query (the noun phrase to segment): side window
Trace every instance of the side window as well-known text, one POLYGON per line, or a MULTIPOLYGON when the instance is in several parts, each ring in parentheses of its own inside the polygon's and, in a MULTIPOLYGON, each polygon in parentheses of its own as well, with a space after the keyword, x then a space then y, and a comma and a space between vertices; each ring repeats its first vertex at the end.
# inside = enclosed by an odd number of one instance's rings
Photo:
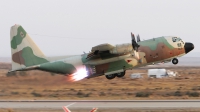
POLYGON ((181 41, 183 44, 184 46, 184 43, 185 42, 181 41))

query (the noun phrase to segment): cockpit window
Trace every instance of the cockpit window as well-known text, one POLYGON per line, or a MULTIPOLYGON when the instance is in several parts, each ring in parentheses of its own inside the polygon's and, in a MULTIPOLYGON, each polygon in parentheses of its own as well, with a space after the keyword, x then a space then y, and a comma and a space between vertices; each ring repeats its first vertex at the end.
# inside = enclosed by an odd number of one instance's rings
POLYGON ((172 40, 173 42, 177 42, 181 41, 181 39, 177 37, 173 37, 172 40))
POLYGON ((182 40, 181 42, 184 44, 184 42, 182 40))
POLYGON ((177 37, 173 37, 172 40, 174 42, 176 42, 177 37))

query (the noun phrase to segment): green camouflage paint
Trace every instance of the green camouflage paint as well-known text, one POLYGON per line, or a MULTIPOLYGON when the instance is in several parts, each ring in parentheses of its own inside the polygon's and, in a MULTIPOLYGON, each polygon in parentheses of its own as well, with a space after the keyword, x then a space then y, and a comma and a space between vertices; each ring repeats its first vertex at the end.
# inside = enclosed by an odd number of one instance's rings
POLYGON ((17 45, 21 44, 22 40, 24 39, 26 35, 26 32, 20 25, 17 30, 17 35, 13 37, 13 39, 11 41, 11 48, 16 49, 17 47, 17 45))
POLYGON ((139 45, 148 47, 152 50, 156 50, 158 44, 163 42, 163 43, 171 49, 173 49, 173 46, 169 44, 165 38, 163 37, 159 37, 157 38, 151 39, 139 42, 138 43, 139 45))
POLYGON ((61 61, 55 61, 57 62, 52 62, 41 64, 39 68, 41 70, 52 72, 56 73, 67 74, 71 74, 76 72, 77 71, 75 67, 71 64, 65 63, 61 61))
POLYGON ((124 60, 121 60, 117 61, 109 63, 109 67, 108 68, 105 72, 109 72, 122 69, 124 68, 128 68, 133 67, 133 66, 129 64, 124 60))
POLYGON ((36 65, 49 62, 49 61, 43 58, 37 57, 39 56, 34 55, 33 50, 29 47, 25 47, 22 51, 22 56, 20 57, 23 57, 25 64, 25 66, 29 66, 36 65))

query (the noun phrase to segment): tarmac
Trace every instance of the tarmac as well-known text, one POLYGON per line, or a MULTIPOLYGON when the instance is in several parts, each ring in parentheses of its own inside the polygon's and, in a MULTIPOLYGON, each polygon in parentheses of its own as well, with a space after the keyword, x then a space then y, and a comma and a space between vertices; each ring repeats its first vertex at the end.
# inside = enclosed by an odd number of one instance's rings
POLYGON ((186 108, 184 109, 191 108, 200 108, 200 100, 101 100, 97 101, 93 100, 88 101, 84 100, 74 100, 76 101, 68 100, 42 100, 38 101, 0 101, 0 108, 4 108, 23 109, 59 109, 63 106, 71 105, 69 107, 69 108, 76 109, 86 109, 90 108, 90 109, 95 107, 100 108, 106 109, 111 108, 121 108, 140 109, 180 109, 186 108))

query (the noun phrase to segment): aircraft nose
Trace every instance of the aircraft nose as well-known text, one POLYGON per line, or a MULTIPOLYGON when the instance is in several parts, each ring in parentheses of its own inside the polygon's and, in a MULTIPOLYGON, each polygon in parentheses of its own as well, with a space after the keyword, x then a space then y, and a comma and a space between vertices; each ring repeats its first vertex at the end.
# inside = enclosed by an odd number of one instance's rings
POLYGON ((193 43, 186 42, 184 47, 185 51, 186 54, 192 50, 194 49, 194 47, 193 43))

